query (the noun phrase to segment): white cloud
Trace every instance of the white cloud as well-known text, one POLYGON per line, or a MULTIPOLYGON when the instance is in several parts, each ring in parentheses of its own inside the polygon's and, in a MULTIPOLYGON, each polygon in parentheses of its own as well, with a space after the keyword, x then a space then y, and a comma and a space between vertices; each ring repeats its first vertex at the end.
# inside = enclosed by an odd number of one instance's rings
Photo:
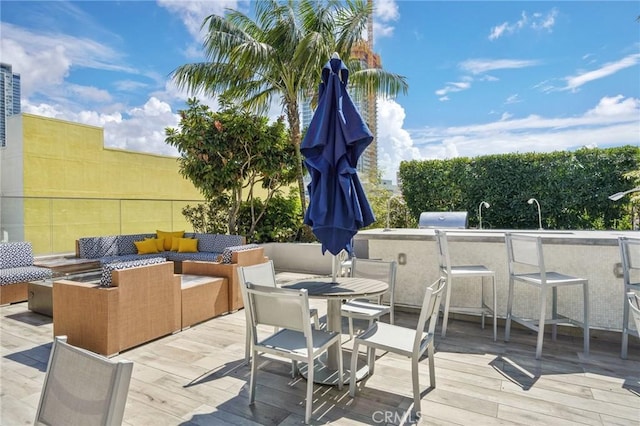
POLYGON ((108 91, 92 86, 85 86, 73 84, 68 84, 67 87, 70 92, 75 96, 82 98, 86 101, 105 102, 110 102, 112 99, 111 95, 108 91))
POLYGON ((129 111, 130 117, 119 121, 108 121, 104 123, 105 141, 105 146, 164 155, 178 156, 178 151, 165 143, 165 127, 176 127, 179 123, 179 116, 173 112, 170 105, 155 98, 151 97, 142 107, 134 108, 129 111))
POLYGON ((450 93, 458 92, 469 89, 471 87, 471 83, 467 81, 461 82, 447 82, 445 87, 441 89, 436 90, 435 94, 441 97, 450 93))
POLYGON ((374 4, 374 17, 381 20, 386 22, 390 21, 394 21, 400 18, 399 9, 396 0, 377 0, 374 4))
POLYGON ((581 86, 592 81, 607 77, 622 70, 636 65, 640 63, 640 53, 636 53, 627 56, 616 62, 610 62, 595 70, 581 73, 575 76, 566 77, 567 86, 562 90, 567 90, 576 91, 581 86))
POLYGON ((628 98, 626 99, 621 95, 613 97, 606 97, 601 99, 596 107, 588 111, 585 115, 588 117, 599 117, 626 118, 630 120, 638 119, 638 114, 640 111, 640 99, 628 98))
POLYGON ((390 25, 385 24, 381 22, 374 22, 374 40, 381 38, 389 37, 393 36, 393 34, 395 27, 390 25))
POLYGON ((525 118, 513 119, 506 113, 497 121, 481 124, 453 127, 429 127, 409 131, 414 146, 418 147, 423 158, 450 158, 452 153, 467 157, 514 152, 545 152, 575 149, 582 146, 640 145, 640 99, 617 96, 602 98, 596 106, 588 110, 582 115, 566 118, 547 118, 537 115, 531 115, 525 118))
POLYGON ((141 75, 138 71, 123 64, 121 53, 104 44, 85 38, 43 31, 32 31, 3 22, 0 29, 2 33, 0 44, 2 55, 2 61, 12 64, 13 72, 21 74, 21 97, 24 104, 30 103, 29 98, 46 99, 45 103, 59 103, 58 108, 78 108, 74 103, 82 102, 85 108, 94 103, 107 103, 112 101, 112 96, 106 89, 88 85, 70 84, 66 82, 72 68, 83 69, 95 69, 141 75))
POLYGON ((0 40, 0 50, 2 50, 2 58, 3 62, 12 64, 13 72, 21 74, 21 93, 23 97, 28 97, 35 93, 48 91, 53 87, 57 87, 62 83, 69 72, 71 66, 71 62, 65 55, 64 47, 60 46, 56 46, 52 49, 34 50, 27 51, 21 44, 5 35, 6 24, 2 24, 3 37, 0 40), (41 66, 41 64, 46 64, 46 66, 41 66))
POLYGON ((378 118, 377 140, 378 160, 378 166, 384 179, 388 179, 396 182, 396 175, 400 162, 404 160, 420 159, 420 151, 414 146, 409 133, 403 129, 405 114, 403 107, 393 100, 383 98, 379 98, 377 102, 378 118))
POLYGON ((459 65, 462 70, 475 74, 479 74, 494 70, 505 69, 513 69, 524 68, 539 65, 540 62, 536 60, 526 60, 504 59, 471 59, 463 62, 459 65))
POLYGON ((104 128, 104 147, 110 147, 163 155, 178 156, 177 150, 165 143, 165 127, 177 127, 179 120, 179 116, 173 112, 170 105, 152 96, 142 107, 132 108, 122 113, 116 111, 111 113, 101 113, 96 111, 84 110, 77 112, 73 112, 59 105, 45 104, 36 105, 28 103, 22 105, 23 112, 75 122, 104 128))
POLYGON ((374 3, 374 39, 389 37, 393 36, 395 27, 390 23, 397 21, 400 17, 398 5, 396 0, 377 0, 374 3))
POLYGON ((523 11, 519 20, 513 23, 504 22, 491 28, 488 38, 490 40, 496 40, 504 36, 517 33, 527 28, 534 30, 544 30, 551 32, 555 24, 555 20, 558 14, 558 10, 554 8, 545 14, 537 12, 535 12, 529 17, 526 12, 523 11))
POLYGON ((218 0, 214 1, 208 0, 195 1, 173 0, 157 0, 158 5, 165 8, 174 14, 178 15, 193 38, 197 40, 202 40, 202 34, 200 30, 205 18, 210 15, 223 15, 227 8, 238 10, 238 5, 248 3, 247 1, 229 0, 218 0))
POLYGON ((521 102, 520 98, 518 94, 514 94, 510 96, 505 100, 505 104, 512 104, 521 102))

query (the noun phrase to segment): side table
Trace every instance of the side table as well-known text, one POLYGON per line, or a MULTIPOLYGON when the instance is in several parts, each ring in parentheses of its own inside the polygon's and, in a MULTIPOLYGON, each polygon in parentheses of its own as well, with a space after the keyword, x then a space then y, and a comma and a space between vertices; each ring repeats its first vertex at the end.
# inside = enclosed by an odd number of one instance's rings
POLYGON ((71 257, 52 257, 54 258, 36 259, 34 261, 34 265, 36 266, 48 268, 52 270, 54 277, 99 270, 101 266, 99 259, 90 259, 71 257))
POLYGON ((28 282, 28 310, 50 317, 53 317, 52 294, 53 279, 49 279, 45 280, 28 282))
MULTIPOLYGON (((29 310, 46 316, 53 317, 53 311, 52 290, 54 281, 61 277, 29 282, 27 287, 28 289, 28 308, 29 310)), ((83 282, 92 282, 99 283, 101 272, 91 271, 89 272, 75 274, 71 274, 64 277, 66 279, 83 282)))

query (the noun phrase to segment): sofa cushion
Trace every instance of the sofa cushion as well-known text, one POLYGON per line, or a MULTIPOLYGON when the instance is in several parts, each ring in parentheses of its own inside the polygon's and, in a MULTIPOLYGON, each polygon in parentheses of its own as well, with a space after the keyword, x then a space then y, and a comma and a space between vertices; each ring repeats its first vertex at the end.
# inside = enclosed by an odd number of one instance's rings
POLYGON ((197 233, 192 237, 198 240, 198 252, 216 252, 216 247, 215 242, 218 235, 216 234, 197 233))
POLYGON ((7 243, 0 243, 0 267, 5 268, 24 267, 33 265, 33 256, 31 242, 9 242, 7 243))
POLYGON ((243 244, 243 237, 238 235, 217 234, 215 239, 213 252, 217 252, 219 253, 223 252, 225 248, 230 247, 238 246, 243 244))
POLYGON ((99 259, 102 265, 119 262, 126 262, 146 259, 159 257, 163 257, 167 258, 167 254, 171 252, 158 252, 160 253, 142 254, 143 255, 137 254, 118 256, 110 256, 104 257, 99 259))
POLYGON ((47 268, 32 266, 23 266, 19 267, 7 268, 0 269, 0 285, 4 285, 16 283, 40 280, 46 279, 52 277, 52 271, 47 268))
POLYGON ((152 238, 145 238, 145 240, 150 240, 155 242, 158 253, 164 251, 164 239, 152 238))
POLYGON ((182 238, 184 235, 185 231, 173 231, 171 232, 158 230, 156 231, 157 237, 157 238, 161 238, 165 239, 164 245, 164 249, 167 250, 171 250, 172 248, 173 241, 172 241, 174 237, 178 238, 182 238))
POLYGON ((137 249, 137 254, 146 254, 159 253, 157 245, 156 240, 148 239, 149 240, 135 241, 134 243, 137 249))
POLYGON ((228 247, 223 250, 221 259, 221 263, 225 263, 228 264, 232 262, 232 258, 233 252, 235 252, 253 249, 259 247, 257 244, 246 244, 244 245, 234 246, 228 247))
POLYGON ((118 236, 104 236, 102 237, 85 237, 78 240, 79 253, 81 258, 95 259, 107 256, 118 256, 118 236))
POLYGON ((173 261, 184 261, 189 260, 198 261, 217 262, 221 254, 222 253, 206 252, 187 253, 171 252, 165 252, 167 259, 173 261))
MULTIPOLYGON (((135 242, 151 238, 157 238, 155 234, 145 233, 147 234, 140 234, 118 235, 117 238, 117 255, 123 255, 136 254, 138 253, 137 248, 135 245, 135 242)), ((162 249, 157 250, 162 252, 162 249)))
POLYGON ((166 262, 166 258, 160 257, 154 257, 150 258, 140 259, 136 260, 123 262, 115 262, 107 264, 103 264, 102 269, 102 274, 100 282, 100 285, 104 287, 110 287, 112 283, 112 271, 125 269, 149 265, 166 262))
POLYGON ((198 241, 197 239, 187 238, 182 238, 178 239, 178 250, 176 250, 180 253, 193 253, 198 252, 198 241))

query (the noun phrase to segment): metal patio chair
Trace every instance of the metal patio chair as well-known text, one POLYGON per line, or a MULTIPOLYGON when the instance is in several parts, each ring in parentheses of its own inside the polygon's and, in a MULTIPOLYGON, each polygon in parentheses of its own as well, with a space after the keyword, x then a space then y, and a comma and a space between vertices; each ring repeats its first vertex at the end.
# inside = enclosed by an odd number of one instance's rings
POLYGON ((123 360, 115 361, 89 351, 68 344, 65 336, 59 336, 54 338, 34 425, 81 425, 85 426, 98 425, 118 425, 122 423, 133 366, 132 362, 123 360))
MULTIPOLYGON (((246 307, 247 300, 244 300, 245 294, 243 287, 246 287, 247 283, 277 288, 275 270, 273 260, 262 263, 248 266, 238 267, 239 283, 241 287, 241 293, 243 297, 243 301, 246 307)), ((245 361, 248 365, 250 361, 251 345, 251 329, 248 311, 245 310, 246 320, 246 334, 245 361)), ((318 309, 310 308, 310 315, 313 320, 316 329, 320 328, 318 313, 318 309)))
POLYGON ((441 298, 447 281, 442 277, 426 288, 416 329, 412 329, 377 321, 366 330, 355 337, 351 361, 351 373, 349 385, 350 396, 355 398, 356 386, 356 371, 359 347, 362 345, 367 347, 367 363, 369 376, 374 373, 375 353, 377 349, 398 354, 411 358, 414 405, 414 410, 418 415, 421 411, 421 400, 419 384, 419 375, 418 368, 420 359, 424 353, 428 352, 430 385, 433 389, 436 386, 434 356, 435 331, 441 298), (428 331, 423 331, 428 320, 428 331))
POLYGON ((490 313, 493 317, 493 340, 497 341, 497 300, 495 276, 495 271, 489 269, 483 265, 452 265, 449 252, 447 234, 444 230, 436 229, 435 233, 438 251, 439 266, 441 275, 446 277, 448 284, 444 301, 444 309, 441 336, 446 337, 449 312, 466 313, 477 313, 481 314, 481 325, 484 330, 485 326, 485 315, 490 313), (457 278, 481 278, 481 298, 480 307, 451 307, 451 294, 453 282, 457 278), (486 305, 484 301, 484 278, 488 278, 491 280, 492 292, 492 306, 486 305))
POLYGON ((508 256, 509 284, 507 311, 505 330, 505 341, 509 340, 510 336, 511 322, 514 321, 532 330, 537 332, 536 359, 541 358, 544 334, 544 328, 546 324, 552 324, 552 339, 555 340, 557 331, 557 323, 569 323, 583 328, 584 344, 584 354, 589 355, 589 292, 587 279, 572 276, 546 270, 543 252, 542 238, 538 236, 506 233, 505 238, 508 256), (512 310, 514 295, 514 286, 516 282, 522 283, 536 287, 539 291, 539 298, 538 302, 540 311, 539 319, 526 319, 512 315, 512 310), (583 322, 559 314, 557 310, 557 293, 558 287, 563 287, 581 284, 583 291, 583 322), (551 318, 547 318, 547 296, 550 289, 552 293, 551 318))
MULTIPOLYGON (((256 377, 258 366, 257 357, 261 352, 293 360, 294 371, 298 372, 297 363, 302 361, 308 365, 307 372, 306 406, 305 411, 305 423, 309 423, 312 412, 314 376, 314 360, 327 351, 334 345, 340 345, 341 333, 315 329, 311 327, 309 303, 307 290, 293 290, 255 285, 248 283, 245 288, 247 300, 245 308, 249 313, 252 341, 252 356, 250 386, 250 404, 255 403, 256 377), (267 325, 282 328, 265 339, 258 340, 257 326, 267 325)), ((343 382, 343 364, 341 350, 338 357, 338 387, 342 390, 343 382)))
POLYGON ((627 295, 628 306, 635 325, 637 331, 640 330, 640 296, 634 292, 628 292, 627 295))
POLYGON ((627 294, 631 291, 635 291, 640 292, 640 238, 618 237, 618 243, 620 250, 623 275, 623 284, 624 296, 623 301, 624 305, 623 312, 621 354, 621 358, 626 359, 628 350, 628 336, 633 335, 640 338, 639 332, 640 328, 633 329, 629 329, 629 321, 630 311, 627 294))
POLYGON ((382 299, 383 295, 376 296, 374 300, 361 298, 349 300, 341 305, 341 315, 347 317, 349 325, 349 334, 352 339, 354 334, 353 327, 353 319, 360 319, 369 320, 369 327, 374 320, 378 320, 386 314, 390 314, 390 323, 394 324, 395 287, 397 263, 394 261, 388 261, 365 259, 353 258, 350 265, 351 273, 351 277, 365 278, 374 279, 386 282, 389 286, 389 305, 382 304, 382 299))

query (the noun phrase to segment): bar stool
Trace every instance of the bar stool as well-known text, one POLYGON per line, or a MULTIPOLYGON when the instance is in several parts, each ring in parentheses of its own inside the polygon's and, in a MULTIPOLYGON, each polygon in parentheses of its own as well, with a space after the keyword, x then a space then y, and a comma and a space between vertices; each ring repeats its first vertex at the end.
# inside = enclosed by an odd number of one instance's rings
POLYGON ((544 328, 546 324, 552 324, 552 339, 556 340, 557 324, 562 323, 570 323, 583 328, 584 342, 584 354, 589 355, 589 295, 587 279, 575 277, 556 272, 546 271, 544 261, 541 236, 526 235, 506 233, 505 238, 508 256, 509 282, 507 313, 505 329, 505 341, 509 341, 511 324, 512 320, 538 333, 536 351, 536 359, 540 359, 543 345, 544 328), (539 319, 525 319, 512 315, 515 281, 538 287, 540 293, 539 297, 540 313, 539 319), (557 309, 557 288, 572 285, 583 285, 583 322, 558 314, 557 309), (546 317, 548 289, 552 289, 552 314, 550 319, 546 317))
POLYGON ((640 292, 640 281, 638 281, 640 276, 640 238, 619 237, 618 240, 621 256, 621 260, 623 275, 623 301, 624 305, 623 312, 622 335, 621 358, 626 360, 628 349, 628 336, 632 335, 640 337, 639 330, 629 329, 629 318, 630 314, 629 305, 627 297, 628 292, 633 291, 640 292))
POLYGON ((450 259, 447 237, 446 231, 436 229, 435 232, 439 258, 439 265, 441 276, 445 277, 447 281, 446 293, 444 296, 444 309, 441 336, 446 338, 446 332, 449 312, 470 313, 480 313, 482 316, 481 323, 483 330, 485 326, 485 315, 488 313, 493 315, 493 337, 495 342, 497 338, 497 319, 496 312, 497 302, 495 278, 495 272, 482 265, 452 265, 450 259), (465 278, 467 277, 477 277, 481 278, 482 291, 481 289, 482 298, 480 307, 450 307, 451 293, 452 282, 454 278, 465 278), (484 302, 484 278, 491 278, 492 292, 492 306, 487 306, 484 302))

